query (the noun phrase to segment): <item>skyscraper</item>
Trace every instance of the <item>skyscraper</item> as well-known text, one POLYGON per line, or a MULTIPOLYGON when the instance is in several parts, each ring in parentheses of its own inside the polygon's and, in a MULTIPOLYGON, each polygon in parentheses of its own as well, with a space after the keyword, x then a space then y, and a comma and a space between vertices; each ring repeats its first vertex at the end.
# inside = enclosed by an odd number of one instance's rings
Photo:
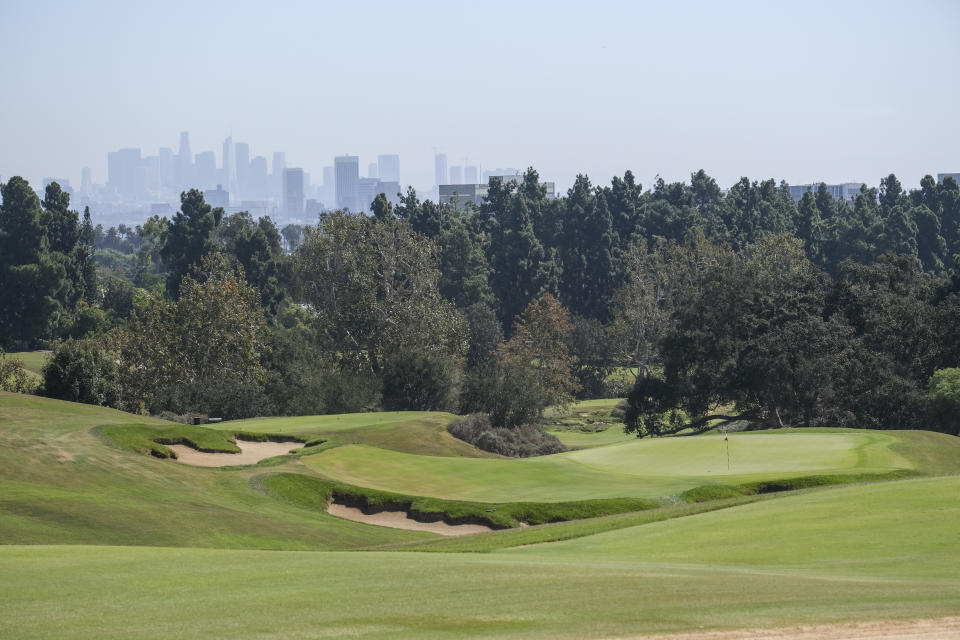
POLYGON ((239 142, 234 145, 234 152, 237 187, 236 191, 241 194, 245 194, 248 188, 250 159, 248 143, 243 142, 239 142))
POLYGON ((91 170, 88 166, 81 169, 81 192, 85 194, 90 194, 92 187, 92 176, 91 170))
POLYGON ((367 179, 379 179, 379 171, 377 163, 368 163, 367 179))
POLYGON ((304 211, 304 177, 302 168, 283 169, 283 210, 288 218, 302 218, 304 211))
POLYGON ((140 169, 141 163, 141 150, 137 148, 130 148, 108 153, 108 175, 107 186, 123 197, 134 198, 142 196, 143 188, 143 175, 140 169))
POLYGON ((450 180, 450 184, 463 184, 462 166, 456 165, 451 167, 450 166, 449 174, 450 180))
POLYGON ((473 165, 468 165, 464 167, 464 184, 477 184, 479 179, 478 170, 477 166, 473 165))
POLYGON ((188 132, 180 132, 179 148, 175 164, 175 190, 183 189, 191 185, 195 178, 194 173, 193 156, 191 150, 188 132))
POLYGON ((360 210, 357 199, 359 179, 358 156, 336 156, 334 164, 336 190, 335 195, 336 209, 348 209, 355 212, 360 210))
POLYGON ((399 171, 399 156, 395 154, 378 155, 379 180, 387 182, 400 182, 399 171))
POLYGON ((435 179, 437 185, 446 184, 448 183, 447 156, 443 153, 439 153, 435 155, 435 179))
POLYGON ((283 184, 283 172, 286 167, 285 152, 274 152, 272 160, 272 171, 271 175, 272 189, 271 189, 273 197, 281 197, 284 191, 283 184))
POLYGON ((227 137, 224 141, 222 149, 222 166, 223 182, 226 186, 228 191, 232 191, 236 182, 236 168, 234 144, 231 137, 227 137))

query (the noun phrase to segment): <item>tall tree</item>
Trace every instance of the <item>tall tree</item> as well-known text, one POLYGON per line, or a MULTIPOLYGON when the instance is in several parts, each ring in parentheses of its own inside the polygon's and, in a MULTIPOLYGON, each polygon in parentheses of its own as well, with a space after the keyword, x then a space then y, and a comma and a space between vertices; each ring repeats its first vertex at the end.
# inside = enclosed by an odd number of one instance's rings
POLYGON ((223 217, 223 209, 219 207, 215 208, 205 202, 202 192, 195 188, 181 194, 181 209, 174 217, 163 238, 160 254, 169 271, 167 277, 167 290, 169 295, 174 298, 178 297, 180 282, 193 266, 199 264, 202 259, 217 250, 214 232, 223 217))

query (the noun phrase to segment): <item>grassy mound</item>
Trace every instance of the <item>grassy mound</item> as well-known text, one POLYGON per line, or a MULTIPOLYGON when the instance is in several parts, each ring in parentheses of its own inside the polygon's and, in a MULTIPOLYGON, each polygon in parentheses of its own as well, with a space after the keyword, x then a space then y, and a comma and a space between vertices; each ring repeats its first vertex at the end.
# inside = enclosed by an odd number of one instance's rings
POLYGON ((930 473, 960 472, 960 439, 942 434, 909 431, 823 430, 794 430, 730 435, 731 463, 727 468, 726 444, 721 437, 713 435, 638 440, 538 458, 518 460, 426 457, 360 446, 343 446, 303 458, 305 464, 325 476, 342 483, 411 495, 484 502, 532 501, 555 502, 601 498, 632 497, 653 499, 711 485, 740 487, 739 494, 766 490, 758 483, 796 481, 817 476, 837 476, 834 480, 847 481, 842 476, 855 476, 856 482, 871 474, 879 476, 895 471, 909 470, 930 473))
POLYGON ((460 501, 405 495, 340 484, 316 477, 293 473, 278 473, 254 479, 255 485, 274 497, 314 510, 325 511, 332 500, 368 511, 401 510, 422 521, 443 521, 449 524, 482 524, 497 529, 517 527, 522 523, 532 525, 581 519, 653 509, 658 506, 654 501, 632 498, 603 499, 553 503, 512 502, 490 503, 460 501))
POLYGON ((238 453, 241 449, 235 444, 234 439, 253 442, 300 442, 312 447, 325 441, 321 439, 308 439, 293 435, 260 433, 245 431, 227 431, 199 426, 183 425, 174 425, 166 427, 157 427, 135 424, 107 425, 95 428, 94 432, 110 443, 121 448, 138 453, 163 458, 177 458, 176 453, 164 445, 183 444, 205 453, 238 453))

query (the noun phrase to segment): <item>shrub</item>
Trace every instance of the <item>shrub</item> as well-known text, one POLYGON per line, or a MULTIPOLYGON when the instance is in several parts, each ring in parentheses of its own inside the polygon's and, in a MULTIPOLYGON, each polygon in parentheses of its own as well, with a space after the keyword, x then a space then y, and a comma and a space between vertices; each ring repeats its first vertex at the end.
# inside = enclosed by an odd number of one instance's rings
POLYGON ((57 346, 43 371, 43 382, 39 393, 47 397, 76 402, 119 408, 122 400, 121 383, 115 359, 95 341, 70 339, 57 346))
POLYGON ((448 426, 448 430, 452 435, 485 451, 511 457, 529 457, 563 452, 567 449, 555 436, 546 432, 537 425, 526 425, 510 429, 492 426, 489 414, 476 413, 452 421, 448 426))
POLYGON ((936 371, 930 379, 928 385, 928 413, 931 426, 935 430, 955 435, 960 435, 960 368, 949 368, 936 371))
POLYGON ((7 359, 2 348, 0 348, 0 391, 6 391, 22 393, 32 392, 35 385, 32 381, 30 376, 25 369, 22 360, 15 358, 7 359))
POLYGON ((402 351, 394 355, 386 362, 382 375, 382 399, 384 410, 450 410, 455 407, 458 388, 459 372, 453 360, 443 355, 430 353, 415 353, 402 351))

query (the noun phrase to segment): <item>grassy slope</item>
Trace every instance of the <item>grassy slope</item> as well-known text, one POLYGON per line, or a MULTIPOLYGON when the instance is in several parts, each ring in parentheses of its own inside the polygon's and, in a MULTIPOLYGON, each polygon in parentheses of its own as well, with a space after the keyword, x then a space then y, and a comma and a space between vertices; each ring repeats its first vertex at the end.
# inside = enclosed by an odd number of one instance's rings
MULTIPOLYGON (((292 549, 337 549, 427 539, 432 535, 359 524, 298 508, 250 488, 250 479, 264 472, 259 466, 229 471, 192 467, 133 453, 109 445, 91 431, 96 425, 139 424, 144 426, 169 427, 170 423, 103 408, 0 392, 0 543, 66 543, 292 549)), ((305 471, 293 459, 274 469, 305 471)))
POLYGON ((49 359, 52 352, 48 351, 28 351, 26 352, 17 352, 7 353, 6 356, 9 359, 18 359, 22 361, 24 365, 24 369, 39 376, 42 374, 42 370, 49 359))
POLYGON ((487 554, 325 553, 57 547, 1 547, 0 624, 14 638, 184 637, 340 637, 344 636, 441 638, 486 637, 600 638, 648 633, 952 615, 960 608, 960 550, 956 532, 960 530, 960 477, 920 479, 814 491, 563 542, 487 554))
POLYGON ((367 413, 295 417, 261 418, 221 423, 218 428, 230 430, 241 430, 274 433, 283 433, 327 439, 333 444, 364 444, 385 449, 422 455, 456 457, 493 457, 450 435, 446 430, 446 426, 455 416, 449 413, 437 412, 375 412, 367 413))
POLYGON ((558 501, 605 497, 659 497, 706 484, 733 484, 819 474, 882 472, 897 468, 913 469, 920 465, 931 473, 960 472, 960 439, 933 433, 836 430, 811 432, 801 431, 756 432, 730 435, 731 471, 726 468, 726 443, 718 436, 677 437, 652 440, 637 440, 558 455, 522 460, 497 460, 430 458, 357 446, 341 447, 303 458, 306 465, 331 478, 350 484, 417 495, 495 502, 514 500, 558 501))

